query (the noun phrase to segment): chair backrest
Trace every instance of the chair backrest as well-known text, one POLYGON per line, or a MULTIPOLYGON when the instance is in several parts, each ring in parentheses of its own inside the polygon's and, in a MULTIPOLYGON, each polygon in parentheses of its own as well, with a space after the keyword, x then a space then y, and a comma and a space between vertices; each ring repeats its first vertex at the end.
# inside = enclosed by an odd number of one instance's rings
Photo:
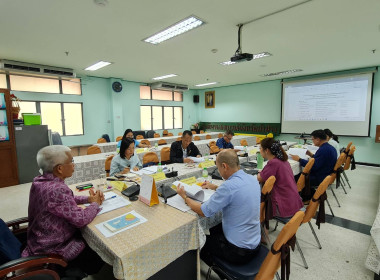
POLYGON ((158 145, 166 145, 167 144, 166 140, 162 139, 159 139, 158 141, 158 145))
POLYGON ((330 174, 331 178, 331 180, 330 184, 333 184, 337 176, 337 171, 344 163, 346 159, 347 156, 343 151, 338 158, 334 167, 333 172, 334 173, 330 174))
POLYGON ((194 141, 199 141, 200 139, 201 141, 200 136, 194 136, 194 141))
POLYGON ((182 136, 182 134, 184 133, 180 132, 179 131, 178 136, 182 136))
POLYGON ((153 163, 153 165, 158 164, 159 160, 157 154, 154 152, 149 152, 145 154, 144 153, 143 160, 143 165, 150 163, 153 163))
POLYGON ((118 136, 116 139, 116 143, 117 142, 121 140, 122 140, 122 136, 118 136))
POLYGON ((62 145, 62 141, 59 133, 57 132, 52 132, 51 137, 52 135, 52 144, 55 145, 62 145))
POLYGON ((212 146, 216 146, 216 141, 212 140, 214 141, 210 141, 209 144, 210 148, 212 146))
POLYGON ((170 162, 170 147, 166 147, 162 148, 160 152, 161 160, 161 164, 169 164, 170 162))
POLYGON ((196 131, 193 130, 192 133, 193 135, 196 134, 196 131))
POLYGON ((146 138, 154 138, 155 131, 151 130, 149 131, 147 131, 146 134, 146 138))
POLYGON ((163 131, 162 135, 165 136, 169 135, 168 134, 168 130, 163 130, 163 131))
MULTIPOLYGON (((283 227, 276 240, 273 244, 273 249, 277 251, 293 237, 296 233, 303 219, 304 215, 305 215, 303 211, 298 211, 288 223, 283 227)), ((262 280, 273 279, 277 270, 280 266, 280 261, 281 253, 273 254, 270 250, 264 261, 261 266, 258 274, 254 280, 262 280)))
POLYGON ((350 168, 351 160, 352 157, 356 149, 355 145, 352 145, 350 148, 350 149, 346 158, 346 160, 344 166, 344 170, 348 170, 350 168))
POLYGON ((223 133, 219 133, 218 135, 218 139, 219 138, 223 137, 223 133))
POLYGON ((170 131, 167 136, 174 136, 172 132, 171 134, 170 131))
MULTIPOLYGON (((306 209, 304 218, 303 219, 302 223, 306 223, 310 221, 315 215, 318 207, 320 203, 321 202, 317 201, 310 200, 310 202, 306 209)), ((331 176, 327 176, 321 183, 317 189, 313 196, 313 199, 316 200, 325 192, 326 192, 327 188, 329 185, 331 180, 331 176)))
POLYGON ((200 134, 204 134, 205 132, 202 130, 200 130, 200 134))
POLYGON ((151 146, 149 145, 151 145, 149 140, 145 139, 142 139, 140 142, 142 144, 151 146))
POLYGON ((212 139, 211 135, 206 135, 205 139, 212 139))
POLYGON ((158 138, 161 137, 160 134, 156 133, 154 133, 154 138, 158 138))
POLYGON ((248 146, 248 143, 246 139, 241 139, 240 141, 240 145, 243 146, 248 146))
POLYGON ((302 190, 305 186, 306 180, 306 175, 304 174, 309 174, 311 169, 314 164, 315 160, 314 158, 310 158, 299 178, 297 181, 297 186, 298 192, 301 192, 302 190))
POLYGON ((102 138, 99 138, 97 141, 97 143, 107 143, 106 139, 102 138))
MULTIPOLYGON (((266 195, 272 191, 274 184, 276 180, 275 176, 270 176, 265 182, 261 192, 262 195, 266 195)), ((264 201, 260 203, 260 222, 263 223, 265 219, 265 203, 264 201)))
POLYGON ((350 150, 350 148, 352 144, 352 142, 349 142, 345 150, 345 153, 348 154, 350 150))
POLYGON ((261 142, 261 138, 257 137, 256 138, 256 144, 260 144, 261 142))
POLYGON ((109 135, 107 134, 102 134, 104 135, 100 136, 106 140, 106 142, 111 142, 110 139, 109 135))
POLYGON ((216 154, 220 152, 219 146, 218 148, 215 144, 214 146, 210 146, 210 156, 212 154, 216 154))
POLYGON ((91 146, 87 149, 87 155, 96 154, 101 153, 101 151, 100 147, 99 147, 95 145, 91 146))
POLYGON ((181 141, 182 139, 182 137, 178 137, 177 140, 177 141, 181 141))
POLYGON ((144 136, 142 135, 137 135, 136 138, 137 139, 135 140, 144 139, 144 136))
POLYGON ((108 157, 107 158, 105 162, 105 168, 106 176, 108 177, 110 172, 111 164, 112 160, 114 156, 115 155, 112 155, 108 157))

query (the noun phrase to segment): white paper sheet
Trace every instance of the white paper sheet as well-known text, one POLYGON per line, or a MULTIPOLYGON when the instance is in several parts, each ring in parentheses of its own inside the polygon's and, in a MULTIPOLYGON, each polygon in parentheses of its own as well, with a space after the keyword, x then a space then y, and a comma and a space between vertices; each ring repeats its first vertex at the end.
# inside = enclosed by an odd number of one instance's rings
POLYGON ((286 152, 290 155, 296 155, 303 159, 306 159, 307 158, 306 153, 307 150, 306 149, 298 148, 288 148, 290 149, 286 152))
MULTIPOLYGON (((100 215, 111 211, 128 205, 132 203, 122 197, 111 191, 103 194, 105 199, 102 204, 101 206, 100 204, 101 211, 96 215, 100 215)), ((88 203, 83 205, 87 207, 91 204, 88 203)))
POLYGON ((185 203, 183 198, 177 194, 177 195, 174 196, 167 199, 167 204, 183 212, 186 212, 190 210, 191 208, 185 203))
POLYGON ((96 225, 94 226, 107 238, 120 233, 124 231, 132 228, 146 222, 148 220, 142 216, 135 211, 134 210, 113 218, 104 222, 103 222, 96 225), (112 232, 104 226, 104 223, 105 223, 116 218, 127 215, 128 214, 132 214, 139 218, 140 220, 140 221, 130 226, 120 230, 116 232, 112 232))
POLYGON ((194 163, 200 163, 205 161, 204 157, 186 157, 188 158, 192 160, 193 160, 194 163))
POLYGON ((305 148, 310 151, 314 154, 319 148, 319 147, 312 145, 305 145, 305 148))

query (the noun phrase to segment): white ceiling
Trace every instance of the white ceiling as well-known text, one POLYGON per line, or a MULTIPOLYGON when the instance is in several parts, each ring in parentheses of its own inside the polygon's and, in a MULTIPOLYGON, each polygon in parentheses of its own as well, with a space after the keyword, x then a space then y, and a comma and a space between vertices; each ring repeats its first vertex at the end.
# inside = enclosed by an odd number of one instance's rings
POLYGON ((86 75, 121 78, 126 80, 150 83, 153 77, 174 73, 180 76, 164 80, 169 82, 186 84, 193 88, 195 84, 217 81, 219 86, 223 86, 312 74, 380 65, 380 0, 313 0, 281 12, 275 12, 305 1, 301 0, 289 0, 285 1, 273 0, 142 0, 138 1, 116 0, 108 0, 108 6, 100 7, 90 0, 3 0, 0 3, 0 58, 54 66, 72 68, 81 76, 86 75), (189 32, 155 46, 141 40, 190 15, 194 15, 204 20, 206 24, 189 32), (223 66, 217 63, 229 60, 237 48, 237 24, 254 20, 259 19, 244 26, 242 33, 242 51, 250 53, 271 52, 273 56, 229 66, 223 66), (82 69, 100 60, 110 61, 114 64, 94 72, 87 72, 82 69), (277 72, 292 69, 303 69, 303 72, 268 78, 259 76, 266 73, 277 72), (211 49, 217 49, 217 53, 212 53, 211 49))

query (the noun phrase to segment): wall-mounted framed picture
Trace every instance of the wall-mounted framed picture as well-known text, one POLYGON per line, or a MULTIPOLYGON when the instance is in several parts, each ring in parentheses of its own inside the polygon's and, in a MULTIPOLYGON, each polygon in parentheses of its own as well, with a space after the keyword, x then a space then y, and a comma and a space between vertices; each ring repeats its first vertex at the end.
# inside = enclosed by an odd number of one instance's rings
POLYGON ((207 91, 209 92, 205 92, 205 108, 215 108, 215 91, 207 91))

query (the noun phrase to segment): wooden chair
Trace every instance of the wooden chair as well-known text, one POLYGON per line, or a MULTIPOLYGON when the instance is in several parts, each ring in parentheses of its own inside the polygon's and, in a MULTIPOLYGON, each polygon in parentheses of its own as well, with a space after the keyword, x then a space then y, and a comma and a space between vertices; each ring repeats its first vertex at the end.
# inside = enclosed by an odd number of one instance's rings
POLYGON ((200 139, 201 141, 200 136, 194 136, 194 141, 199 141, 200 139))
POLYGON ((97 143, 107 143, 106 139, 102 138, 99 138, 97 141, 97 143))
MULTIPOLYGON (((286 279, 285 277, 289 275, 290 271, 286 271, 286 267, 282 266, 280 261, 282 256, 281 257, 281 251, 287 252, 290 254, 290 250, 281 250, 283 247, 287 248, 291 247, 294 251, 294 244, 296 240, 295 236, 298 229, 305 215, 304 211, 298 211, 293 217, 283 228, 279 234, 276 240, 272 245, 272 249, 268 254, 263 262, 257 275, 255 280, 264 280, 273 279, 276 272, 281 265, 281 279, 286 279), (274 251, 275 253, 271 252, 274 251)), ((285 258, 290 257, 290 255, 286 256, 283 256, 285 258)))
POLYGON ((206 135, 205 139, 212 139, 211 135, 206 135))
MULTIPOLYGON (((67 263, 62 256, 55 254, 42 254, 22 258, 22 257, 5 263, 0 266, 0 279, 45 279, 49 276, 49 279, 61 279, 58 271, 59 267, 66 267, 67 263), (8 273, 13 276, 7 277, 8 273)), ((9 231, 9 238, 20 240, 21 245, 26 245, 26 238, 27 226, 21 226, 28 223, 28 217, 24 218, 20 218, 6 223, 0 219, 0 224, 4 231, 7 231, 7 226, 9 231)), ((83 274, 82 272, 78 272, 78 274, 83 274)), ((21 247, 22 250, 24 246, 21 247)))
POLYGON ((144 139, 144 136, 142 135, 137 135, 136 138, 136 140, 144 139))
POLYGON ((171 134, 170 131, 167 136, 174 136, 172 132, 171 134))
POLYGON ((157 154, 154 152, 147 152, 143 157, 143 166, 145 167, 153 165, 158 165, 159 161, 157 154))
POLYGON ((178 136, 182 136, 182 134, 184 133, 180 132, 179 131, 178 136))
POLYGON ((214 141, 210 141, 209 145, 210 151, 210 155, 219 153, 220 151, 219 147, 216 146, 216 142, 214 141))
POLYGON ((301 173, 301 174, 297 181, 297 186, 298 192, 302 192, 306 185, 306 187, 308 192, 310 195, 310 178, 309 180, 310 171, 312 167, 314 164, 315 160, 314 158, 310 158, 308 162, 301 173))
POLYGON ((164 137, 168 135, 168 130, 164 130, 162 134, 163 138, 164 137))
POLYGON ((111 164, 112 160, 114 156, 115 155, 112 155, 108 157, 107 158, 105 162, 105 168, 106 176, 108 177, 110 172, 111 164))
POLYGON ((196 134, 196 131, 193 130, 192 133, 193 135, 196 134))
MULTIPOLYGON (((351 189, 351 185, 350 185, 348 177, 345 172, 347 170, 349 170, 351 163, 351 161, 354 165, 354 153, 356 149, 355 145, 350 146, 349 151, 346 153, 347 149, 347 147, 345 152, 346 154, 347 155, 343 168, 343 172, 342 172, 344 180, 346 181, 350 189, 351 189)), ((351 168, 351 170, 355 169, 356 168, 351 168)), ((351 141, 349 144, 352 143, 351 141)))
POLYGON ((116 143, 117 142, 121 140, 122 140, 122 136, 118 136, 116 139, 116 143))
MULTIPOLYGON (((337 188, 341 185, 340 182, 340 176, 343 171, 342 165, 346 159, 346 154, 343 152, 342 152, 337 160, 333 170, 332 174, 330 174, 331 180, 329 187, 338 205, 338 207, 342 207, 341 206, 337 197, 331 185, 336 181, 336 188, 337 188)), ((345 193, 347 194, 347 193, 343 185, 342 186, 342 187, 345 193)))
POLYGON ((158 145, 166 145, 167 144, 166 140, 162 139, 159 139, 158 141, 158 145))
MULTIPOLYGON (((322 249, 321 245, 315 232, 310 221, 315 215, 319 205, 319 210, 316 223, 319 229, 321 223, 325 223, 325 212, 324 201, 327 200, 327 196, 326 191, 332 179, 331 176, 327 176, 318 187, 305 211, 305 215, 301 224, 308 223, 315 238, 318 244, 319 249, 322 249)), ((291 219, 289 218, 273 217, 277 222, 274 230, 276 230, 279 222, 285 224, 291 219)), ((303 260, 306 270, 308 267, 307 263, 300 246, 298 242, 296 242, 297 247, 303 260)))
POLYGON ((182 139, 182 137, 178 137, 176 141, 181 141, 182 139))
POLYGON ((200 134, 204 134, 205 132, 202 130, 200 130, 200 134))
POLYGON ((256 138, 256 144, 260 144, 261 142, 261 138, 257 137, 256 138))
POLYGON ((87 155, 96 154, 101 153, 101 150, 99 146, 93 145, 94 146, 90 146, 87 150, 87 155))
POLYGON ((144 139, 140 141, 140 143, 146 145, 151 146, 151 144, 149 140, 145 139, 144 139))
POLYGON ((269 229, 269 220, 272 219, 273 215, 271 196, 271 194, 274 184, 276 180, 275 176, 270 176, 265 182, 263 187, 261 191, 260 215, 260 217, 261 231, 267 241, 268 246, 270 244, 270 240, 269 237, 264 228, 269 229))
POLYGON ((223 137, 223 133, 219 133, 218 136, 218 138, 222 138, 223 137))
POLYGON ((248 143, 246 139, 241 139, 240 141, 240 145, 243 146, 248 146, 248 143))
POLYGON ((158 138, 161 137, 160 134, 156 133, 154 133, 154 138, 158 138))
POLYGON ((161 149, 160 154, 161 160, 161 164, 169 164, 171 163, 170 158, 170 147, 165 147, 161 149))

